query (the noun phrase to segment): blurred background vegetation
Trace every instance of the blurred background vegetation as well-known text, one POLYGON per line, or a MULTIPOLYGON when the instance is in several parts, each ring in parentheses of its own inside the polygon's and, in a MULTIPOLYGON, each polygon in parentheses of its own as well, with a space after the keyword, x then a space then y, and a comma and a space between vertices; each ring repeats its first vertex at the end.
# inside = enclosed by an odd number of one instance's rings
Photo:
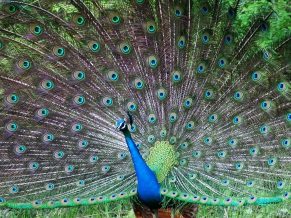
MULTIPOLYGON (((261 36, 256 42, 256 46, 258 46, 262 49, 264 49, 272 47, 273 43, 279 41, 283 40, 287 37, 290 37, 291 31, 291 1, 289 0, 242 0, 240 4, 240 8, 238 11, 234 26, 239 35, 235 37, 241 38, 244 32, 249 28, 251 24, 258 15, 265 17, 273 10, 273 15, 269 18, 267 25, 268 25, 268 31, 261 36)), ((229 5, 234 5, 235 0, 228 1, 229 5)))
MULTIPOLYGON (((59 208, 51 210, 47 209, 43 210, 11 210, 7 209, 0 210, 0 217, 3 218, 114 218, 136 218, 132 208, 131 204, 124 202, 118 202, 107 205, 101 205, 83 206, 71 208, 59 208)), ((248 218, 291 218, 291 200, 276 204, 271 204, 266 206, 250 205, 246 206, 234 207, 210 206, 200 205, 197 214, 197 218, 241 218, 239 217, 248 218)))

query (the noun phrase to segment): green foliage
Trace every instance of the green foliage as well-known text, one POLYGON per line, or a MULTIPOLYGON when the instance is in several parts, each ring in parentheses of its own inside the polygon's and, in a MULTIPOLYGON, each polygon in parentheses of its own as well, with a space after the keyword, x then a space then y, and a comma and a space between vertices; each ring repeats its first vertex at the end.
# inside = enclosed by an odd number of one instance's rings
POLYGON ((289 218, 291 215, 291 203, 290 201, 286 201, 279 204, 271 204, 266 206, 252 205, 237 207, 223 207, 217 206, 219 207, 207 206, 203 205, 199 206, 199 209, 197 213, 197 218, 220 217, 225 217, 223 218, 232 217, 257 218, 289 218))
POLYGON ((78 10, 71 4, 63 3, 59 3, 54 5, 53 4, 52 11, 53 13, 57 14, 63 12, 67 13, 78 12, 78 10))
MULTIPOLYGON (((268 20, 269 30, 265 33, 256 41, 256 45, 260 47, 261 49, 265 49, 272 46, 273 43, 283 40, 286 37, 290 36, 291 32, 291 7, 287 0, 272 0, 272 2, 267 0, 255 0, 253 1, 241 1, 238 12, 236 20, 234 23, 234 27, 238 34, 239 40, 243 35, 243 34, 250 26, 253 21, 258 17, 264 18, 272 11, 274 12, 268 20)), ((234 5, 234 1, 230 1, 230 5, 234 5)))
MULTIPOLYGON (((106 218, 116 217, 121 218, 121 217, 128 218, 135 218, 134 213, 130 204, 124 204, 119 202, 114 204, 106 205, 99 205, 85 206, 70 208, 58 208, 51 210, 20 210, 16 209, 12 210, 0 210, 0 218, 15 218, 19 217, 24 218, 52 218, 56 217, 63 218, 83 217, 106 218)), ((285 201, 278 204, 273 204, 265 206, 252 205, 237 207, 208 206, 204 205, 200 205, 197 214, 197 218, 219 217, 233 217, 256 218, 287 218, 291 217, 291 201, 285 201)))

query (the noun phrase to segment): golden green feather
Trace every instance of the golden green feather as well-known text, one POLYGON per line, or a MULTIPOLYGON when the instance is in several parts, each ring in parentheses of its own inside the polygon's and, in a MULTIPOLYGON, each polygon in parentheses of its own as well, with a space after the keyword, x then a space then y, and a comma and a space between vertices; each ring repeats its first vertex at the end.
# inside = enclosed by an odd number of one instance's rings
POLYGON ((150 153, 146 160, 146 162, 150 168, 155 174, 159 183, 163 181, 174 166, 175 165, 177 160, 176 159, 174 147, 170 145, 168 141, 158 141, 154 144, 156 145, 150 149, 150 153))

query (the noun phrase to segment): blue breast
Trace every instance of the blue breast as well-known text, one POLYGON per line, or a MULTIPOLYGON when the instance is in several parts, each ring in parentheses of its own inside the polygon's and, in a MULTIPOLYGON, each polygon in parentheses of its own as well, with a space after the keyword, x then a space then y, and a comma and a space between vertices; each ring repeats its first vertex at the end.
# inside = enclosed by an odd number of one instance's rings
POLYGON ((128 130, 129 129, 127 129, 123 131, 123 132, 125 136, 126 142, 130 151, 136 174, 138 182, 138 197, 140 201, 151 209, 156 209, 160 207, 160 204, 162 200, 162 196, 160 193, 160 186, 156 177, 152 170, 150 169, 140 154, 128 130))
POLYGON ((144 167, 145 166, 137 166, 136 170, 138 182, 138 196, 139 200, 150 208, 155 209, 160 207, 160 202, 162 201, 162 197, 160 193, 160 186, 155 175, 150 169, 148 166, 144 167))

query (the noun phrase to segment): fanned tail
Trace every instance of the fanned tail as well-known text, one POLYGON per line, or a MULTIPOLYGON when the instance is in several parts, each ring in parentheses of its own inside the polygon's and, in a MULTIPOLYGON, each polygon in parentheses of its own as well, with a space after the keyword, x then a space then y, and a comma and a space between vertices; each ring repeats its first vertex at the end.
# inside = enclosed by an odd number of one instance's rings
POLYGON ((122 134, 114 130, 116 121, 122 118, 129 118, 129 131, 144 160, 155 175, 161 187, 160 193, 166 206, 173 204, 183 207, 185 203, 198 203, 212 205, 232 205, 276 203, 290 198, 291 94, 290 73, 291 37, 287 35, 263 48, 257 47, 257 41, 272 38, 269 34, 275 10, 264 10, 253 18, 248 27, 240 23, 241 2, 237 0, 230 7, 228 3, 216 0, 204 1, 181 0, 177 1, 128 0, 124 1, 73 1, 69 4, 65 2, 31 1, 1 3, 0 26, 0 117, 1 121, 0 156, 0 206, 15 208, 48 208, 95 204, 126 199, 137 195, 137 181, 131 157, 122 134))

